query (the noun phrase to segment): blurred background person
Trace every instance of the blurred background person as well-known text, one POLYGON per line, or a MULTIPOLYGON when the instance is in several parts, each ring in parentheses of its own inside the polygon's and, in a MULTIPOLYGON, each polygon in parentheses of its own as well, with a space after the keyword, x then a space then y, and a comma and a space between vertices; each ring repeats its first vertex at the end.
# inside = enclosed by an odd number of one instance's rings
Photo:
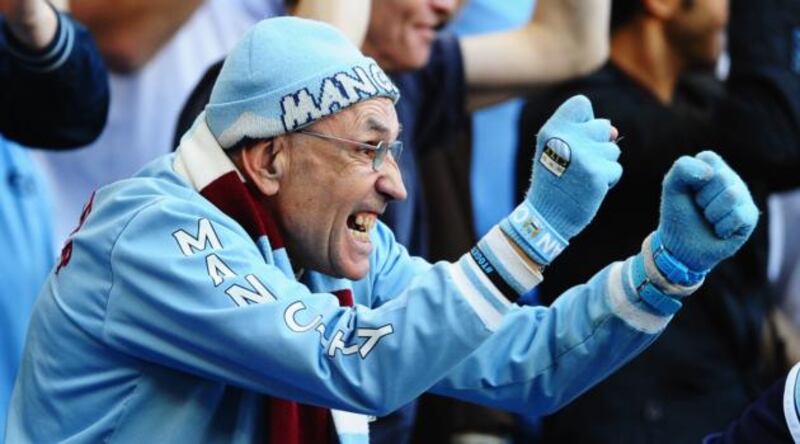
MULTIPOLYGON (((786 192, 773 194, 770 198, 769 205, 770 217, 770 238, 769 275, 779 298, 781 306, 786 314, 792 328, 800 328, 800 231, 795 229, 796 224, 800 217, 800 189, 786 192)), ((796 75, 800 75, 800 26, 796 26, 792 31, 792 37, 789 43, 789 54, 791 67, 796 75)), ((800 355, 797 355, 793 361, 800 361, 800 355)))
MULTIPOLYGON (((614 0, 612 6, 611 60, 604 68, 587 77, 530 97, 521 120, 521 141, 531 138, 559 98, 582 92, 591 98, 597 112, 610 118, 623 134, 621 163, 626 167, 625 176, 591 225, 559 260, 540 289, 541 298, 551 300, 556 294, 582 280, 597 263, 639 243, 642 234, 633 221, 657 217, 658 204, 644 202, 641 197, 661 187, 656 172, 668 163, 668 159, 711 146, 740 171, 764 212, 768 193, 800 186, 800 77, 792 65, 793 34, 800 23, 800 2, 789 0, 752 1, 732 0, 729 10, 728 0, 614 0), (731 65, 728 79, 723 83, 708 75, 691 75, 697 68, 708 73, 722 50, 726 24, 731 65)), ((766 223, 762 222, 754 236, 738 257, 719 266, 698 293, 698 303, 678 315, 672 328, 654 346, 609 379, 545 421, 543 442, 648 443, 698 442, 707 434, 724 428, 765 386, 786 370, 785 348, 772 320, 777 303, 768 285, 766 223)), ((530 147, 520 146, 520 163, 533 155, 530 147)), ((518 191, 526 181, 518 175, 518 191)))
POLYGON ((747 444, 752 443, 769 444, 795 443, 800 442, 800 384, 798 384, 798 373, 800 373, 800 363, 794 365, 787 375, 781 378, 765 391, 722 431, 709 435, 703 440, 703 444, 747 444))
POLYGON ((435 147, 452 146, 458 132, 469 127, 469 111, 492 105, 519 94, 532 87, 570 78, 588 72, 601 64, 607 58, 608 1, 574 2, 542 0, 537 3, 536 14, 519 28, 484 34, 460 37, 448 32, 436 32, 453 17, 461 3, 454 0, 387 0, 372 2, 368 26, 362 49, 386 70, 401 90, 405 100, 399 104, 398 111, 404 130, 401 136, 410 155, 401 159, 401 166, 409 193, 408 199, 391 207, 386 217, 401 242, 416 254, 426 255, 430 244, 424 192, 419 178, 418 162, 435 147))
POLYGON ((0 360, 0 438, 4 435, 7 408, 20 360, 26 330, 32 307, 39 290, 54 262, 50 200, 43 182, 25 147, 63 150, 87 144, 96 138, 104 125, 109 100, 107 76, 95 44, 84 28, 43 0, 0 0, 0 110, 0 218, 0 245, 4 246, 0 259, 0 360))
MULTIPOLYGON (((772 194, 769 199, 769 229, 770 241, 768 274, 783 316, 777 319, 784 322, 778 325, 792 333, 796 333, 800 327, 800 232, 795 228, 800 220, 800 190, 772 194)), ((792 362, 800 361, 800 352, 788 356, 792 362)), ((795 52, 800 59, 800 38, 798 38, 795 47, 795 52)), ((800 338, 794 346, 793 351, 800 350, 800 338)), ((797 71, 800 76, 800 64, 797 71)))
MULTIPOLYGON (((430 231, 429 256, 430 260, 452 260, 482 236, 506 214, 514 208, 514 180, 517 144, 517 124, 523 101, 521 98, 513 98, 473 112, 467 117, 466 122, 448 141, 449 149, 428 149, 418 162, 425 195, 427 218, 430 231)), ((531 439, 520 435, 520 420, 528 427, 537 425, 534 420, 519 418, 510 413, 435 395, 424 395, 415 431, 414 442, 450 442, 462 444, 475 443, 485 444, 510 442, 514 439, 531 439)), ((469 0, 456 14, 444 30, 460 37, 518 29, 527 24, 534 11, 535 0, 492 1, 488 0, 469 0)))
POLYGON ((71 2, 74 15, 85 24, 96 38, 104 58, 111 70, 111 102, 107 126, 96 142, 83 150, 65 153, 43 153, 36 158, 45 173, 55 203, 56 249, 76 226, 83 206, 92 192, 99 187, 130 176, 152 159, 173 150, 172 137, 177 116, 184 101, 210 64, 223 57, 243 33, 259 20, 283 11, 279 0, 124 0, 111 2, 104 0, 81 0, 71 2))

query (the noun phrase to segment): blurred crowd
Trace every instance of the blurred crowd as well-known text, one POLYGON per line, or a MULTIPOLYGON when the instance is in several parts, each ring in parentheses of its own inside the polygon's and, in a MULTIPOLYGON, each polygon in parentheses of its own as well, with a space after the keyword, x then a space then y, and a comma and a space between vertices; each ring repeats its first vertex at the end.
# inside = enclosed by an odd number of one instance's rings
POLYGON ((590 2, 555 0, 117 0, 0 0, 0 132, 0 245, 0 433, 1 438, 24 343, 29 316, 47 275, 71 259, 72 234, 85 221, 96 189, 130 177, 154 159, 172 152, 207 104, 225 56, 250 27, 269 16, 294 15, 327 21, 340 29, 387 72, 402 96, 396 107, 406 153, 398 160, 408 197, 390 204, 383 218, 409 252, 432 261, 457 259, 521 202, 529 185, 536 135, 558 105, 577 93, 589 97, 596 115, 608 118, 618 131, 624 175, 589 226, 548 270, 542 285, 522 298, 526 305, 549 305, 567 289, 590 279, 603 265, 637 251, 658 219, 662 176, 677 157, 713 147, 745 180, 762 214, 754 235, 737 255, 718 266, 657 342, 612 375, 557 412, 530 416, 429 395, 370 423, 371 443, 693 443, 724 429, 800 359, 800 236, 793 229, 800 213, 800 139, 800 0, 618 0, 590 2), (537 41, 534 53, 518 42, 537 41))

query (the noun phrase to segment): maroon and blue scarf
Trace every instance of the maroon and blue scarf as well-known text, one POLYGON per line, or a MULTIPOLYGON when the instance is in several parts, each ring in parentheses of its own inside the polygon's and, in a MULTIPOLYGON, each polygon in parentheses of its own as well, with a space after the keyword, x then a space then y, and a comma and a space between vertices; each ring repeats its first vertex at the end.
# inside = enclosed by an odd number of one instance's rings
MULTIPOLYGON (((177 151, 174 164, 175 170, 190 182, 198 192, 227 215, 239 223, 248 233, 261 252, 266 263, 277 266, 288 278, 295 279, 294 272, 285 249, 281 232, 268 201, 256 188, 247 183, 215 140, 205 124, 204 115, 201 114, 190 131, 184 136, 177 151)), ((365 416, 336 411, 303 404, 266 395, 264 408, 267 433, 265 440, 270 443, 289 444, 324 444, 332 441, 334 427, 339 434, 360 435, 358 441, 367 443, 367 425, 365 416)), ((353 299, 350 281, 335 278, 309 271, 303 279, 313 292, 328 292, 336 295, 341 306, 353 306, 353 299)))

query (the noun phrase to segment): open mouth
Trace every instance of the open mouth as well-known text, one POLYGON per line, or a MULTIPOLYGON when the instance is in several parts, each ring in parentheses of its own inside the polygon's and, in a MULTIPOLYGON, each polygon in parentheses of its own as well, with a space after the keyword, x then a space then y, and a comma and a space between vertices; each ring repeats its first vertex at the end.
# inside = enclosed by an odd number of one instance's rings
POLYGON ((347 220, 347 226, 352 236, 357 240, 364 242, 369 242, 369 232, 374 226, 377 219, 377 215, 373 213, 361 212, 349 216, 347 220))

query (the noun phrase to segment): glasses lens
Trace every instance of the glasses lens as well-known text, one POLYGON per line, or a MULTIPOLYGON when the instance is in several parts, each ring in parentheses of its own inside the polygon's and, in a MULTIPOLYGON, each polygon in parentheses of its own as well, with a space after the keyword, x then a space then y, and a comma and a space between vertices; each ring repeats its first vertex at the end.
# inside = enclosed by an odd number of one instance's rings
POLYGON ((391 153, 395 161, 399 161, 401 155, 403 151, 403 143, 400 141, 395 141, 389 145, 389 150, 391 153))
POLYGON ((403 149, 403 145, 401 141, 395 141, 391 143, 387 143, 384 141, 380 141, 376 147, 376 154, 373 160, 373 168, 377 171, 383 163, 388 152, 390 152, 394 160, 398 161, 403 149))
POLYGON ((375 157, 373 159, 373 168, 376 172, 380 168, 383 163, 385 157, 388 150, 387 144, 383 141, 380 141, 376 147, 375 157))

